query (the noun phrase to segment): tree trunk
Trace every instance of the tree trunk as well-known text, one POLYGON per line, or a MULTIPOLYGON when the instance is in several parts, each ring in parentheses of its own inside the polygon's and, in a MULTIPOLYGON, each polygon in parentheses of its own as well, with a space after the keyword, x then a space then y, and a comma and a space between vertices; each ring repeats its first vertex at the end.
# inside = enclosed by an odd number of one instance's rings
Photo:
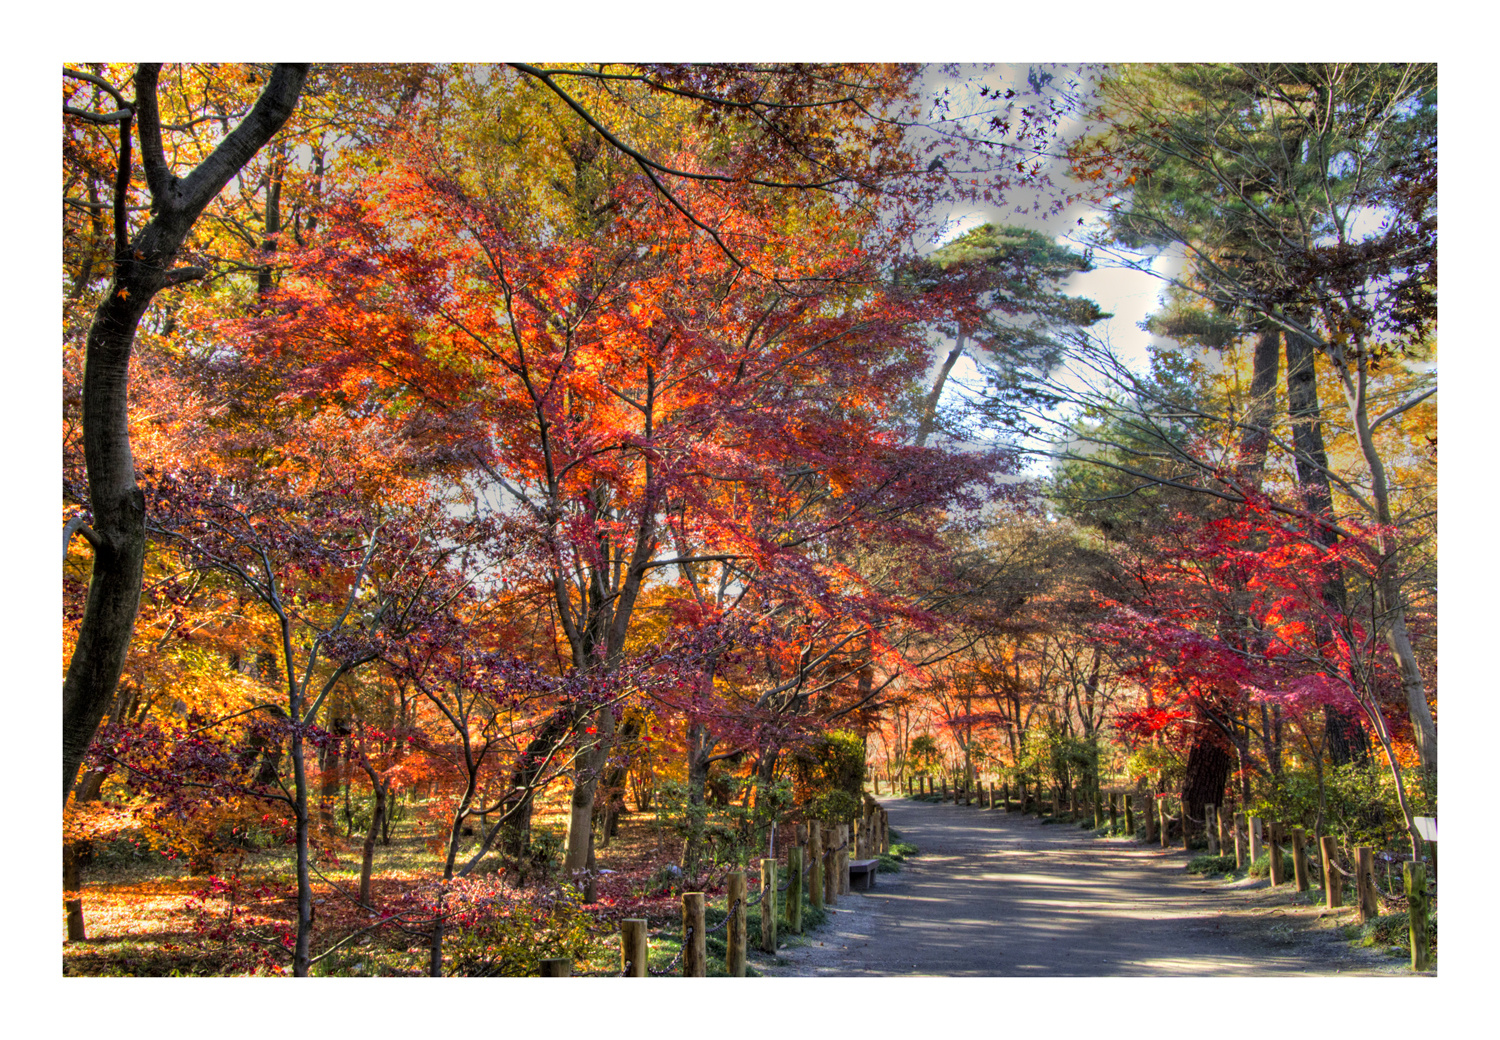
POLYGON ((1182 795, 1184 810, 1194 818, 1203 819, 1204 807, 1209 804, 1218 805, 1224 803, 1223 795, 1230 775, 1232 762, 1226 740, 1215 728, 1204 726, 1191 748, 1186 764, 1182 795))
POLYGON ((80 941, 86 938, 82 905, 78 850, 75 843, 65 842, 63 846, 63 883, 68 935, 69 941, 80 941))
MULTIPOLYGON (((309 976, 312 912, 309 854, 309 815, 302 729, 299 725, 291 730, 291 756, 293 764, 297 886, 297 926, 293 961, 294 977, 305 977, 309 976)), ((295 718, 300 712, 300 697, 292 703, 292 713, 295 718)))
POLYGON ((608 707, 594 715, 596 734, 585 734, 585 740, 575 759, 574 781, 570 804, 566 851, 563 867, 564 873, 570 876, 586 869, 593 831, 593 811, 596 792, 608 761, 615 725, 613 713, 608 707))
POLYGON ((360 877, 359 898, 360 903, 367 907, 371 906, 370 888, 375 844, 385 820, 388 787, 382 785, 373 770, 366 769, 372 783, 374 805, 372 821, 367 831, 364 843, 360 877))
MULTIPOLYGON (((1298 481, 1304 490, 1304 508, 1315 516, 1331 515, 1332 501, 1327 455, 1321 432, 1321 416, 1316 383, 1315 352, 1314 347, 1298 335, 1285 336, 1287 361, 1287 410, 1292 423, 1293 444, 1298 481)), ((1356 718, 1334 705, 1325 705, 1324 714, 1330 757, 1335 764, 1367 763, 1371 749, 1368 736, 1356 718)), ((1323 595, 1330 607, 1340 615, 1347 613, 1347 593, 1342 574, 1336 564, 1326 570, 1323 595)), ((1331 548, 1337 541, 1337 534, 1319 524, 1312 532, 1314 540, 1331 548)), ((1329 625, 1320 619, 1315 627, 1315 637, 1323 644, 1330 638, 1329 625)))
POLYGON ((699 875, 704 838, 706 805, 705 794, 708 772, 708 758, 713 746, 705 728, 699 722, 690 723, 687 736, 687 833, 680 864, 685 883, 692 883, 699 875))
POLYGON ((942 390, 951 371, 963 353, 966 339, 964 332, 960 329, 955 344, 940 368, 924 402, 923 409, 915 441, 916 447, 923 447, 935 426, 937 409, 942 390))
POLYGON ((63 689, 63 800, 67 799, 90 742, 115 692, 131 640, 140 597, 145 553, 145 500, 137 483, 129 437, 129 365, 137 326, 156 293, 184 278, 168 272, 195 220, 220 190, 283 125, 293 110, 310 66, 278 64, 250 114, 184 179, 173 175, 164 158, 156 95, 159 64, 140 64, 135 77, 136 108, 141 134, 142 154, 154 215, 133 239, 129 238, 126 205, 131 169, 131 118, 121 122, 120 168, 115 189, 116 251, 111 282, 87 336, 82 401, 84 455, 92 516, 87 534, 94 553, 88 596, 63 689))

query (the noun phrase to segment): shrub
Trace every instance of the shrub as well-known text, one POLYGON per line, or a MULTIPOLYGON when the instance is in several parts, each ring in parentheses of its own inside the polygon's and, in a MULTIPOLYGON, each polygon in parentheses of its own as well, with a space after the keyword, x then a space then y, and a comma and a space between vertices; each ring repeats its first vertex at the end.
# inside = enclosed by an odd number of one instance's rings
POLYGON ((1186 865, 1185 870, 1189 873, 1211 875, 1231 872, 1236 869, 1236 861, 1234 855, 1204 855, 1195 857, 1186 865))
MULTIPOLYGON (((1354 928, 1356 941, 1365 946, 1386 948, 1394 954, 1410 955, 1410 922, 1409 911, 1403 910, 1394 913, 1378 916, 1367 922, 1354 928)), ((1437 951, 1437 917, 1435 912, 1428 910, 1427 935, 1429 953, 1435 962, 1437 951)))
MULTIPOLYGON (((1259 878, 1270 876, 1270 852, 1267 851, 1249 865, 1247 872, 1249 876, 1259 878)), ((1294 871, 1293 860, 1289 854, 1282 853, 1282 872, 1284 878, 1292 878, 1294 871)))

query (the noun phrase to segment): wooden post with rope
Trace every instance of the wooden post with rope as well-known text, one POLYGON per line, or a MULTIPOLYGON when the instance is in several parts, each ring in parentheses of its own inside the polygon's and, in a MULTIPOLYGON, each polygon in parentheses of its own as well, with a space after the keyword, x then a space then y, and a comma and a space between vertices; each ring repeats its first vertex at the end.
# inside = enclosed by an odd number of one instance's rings
POLYGON ((1430 965, 1428 946, 1428 914, 1429 896, 1427 885, 1425 864, 1408 861, 1403 865, 1404 889, 1408 904, 1411 965, 1412 971, 1427 971, 1430 965))
POLYGON ((823 897, 825 905, 836 905, 838 893, 836 849, 838 844, 838 826, 830 825, 826 832, 826 847, 823 853, 821 867, 823 874, 823 897))
POLYGON ((761 858, 761 887, 762 899, 760 905, 761 933, 761 949, 766 953, 775 954, 777 945, 777 861, 773 858, 761 858))
POLYGON ((820 821, 809 821, 808 854, 810 866, 808 882, 810 904, 816 909, 821 910, 824 904, 824 883, 822 827, 820 821))
POLYGON ((726 895, 730 908, 726 939, 726 973, 732 977, 745 977, 747 952, 746 931, 747 912, 746 903, 746 879, 743 871, 732 871, 727 878, 726 895))
POLYGON ((799 845, 788 849, 788 875, 789 885, 787 893, 787 914, 791 931, 800 935, 803 931, 802 914, 803 864, 803 850, 799 845))
POLYGON ((1325 906, 1329 909, 1335 909, 1342 906, 1342 877, 1337 866, 1335 841, 1332 836, 1324 835, 1319 838, 1321 861, 1325 893, 1325 906))
POLYGON ((1365 923, 1378 915, 1378 905, 1373 874, 1373 850, 1368 847, 1357 847, 1355 851, 1356 892, 1358 899, 1358 915, 1360 923, 1365 923))
POLYGON ((622 964, 622 971, 626 977, 646 978, 649 952, 647 934, 647 920, 642 918, 621 919, 620 925, 622 964))
POLYGON ((682 977, 706 977, 706 943, 704 894, 700 892, 689 892, 682 895, 682 977))
POLYGON ((840 848, 836 855, 836 873, 839 895, 850 894, 850 881, 849 864, 851 857, 849 850, 850 829, 848 825, 840 825, 838 844, 840 848))
POLYGON ((1305 833, 1303 828, 1297 827, 1292 830, 1294 876, 1296 892, 1303 893, 1308 891, 1310 887, 1308 864, 1305 843, 1305 833))

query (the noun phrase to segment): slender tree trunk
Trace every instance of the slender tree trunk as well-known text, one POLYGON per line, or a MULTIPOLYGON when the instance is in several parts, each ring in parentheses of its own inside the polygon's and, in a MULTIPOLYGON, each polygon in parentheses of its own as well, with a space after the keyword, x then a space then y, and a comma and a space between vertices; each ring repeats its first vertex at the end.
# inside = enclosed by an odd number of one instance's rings
POLYGON ((708 774, 708 758, 714 745, 701 723, 694 722, 689 725, 687 737, 687 833, 680 866, 685 880, 691 881, 699 876, 704 837, 706 804, 705 791, 708 774))
MULTIPOLYGON (((291 757, 293 766, 297 885, 297 927, 293 961, 294 977, 305 977, 309 976, 312 914, 309 849, 310 818, 307 793, 308 789, 304 758, 304 747, 301 726, 293 726, 291 738, 291 757)), ((300 697, 293 701, 294 718, 300 711, 300 697)))
POLYGON ((372 782, 374 807, 372 820, 367 832, 364 843, 360 877, 359 902, 366 907, 372 906, 370 892, 374 852, 377 836, 383 827, 385 818, 388 786, 382 785, 375 772, 367 767, 366 771, 372 782))
POLYGON ((942 390, 951 371, 964 352, 966 337, 964 331, 960 330, 956 339, 955 345, 946 358, 939 370, 924 402, 922 415, 915 441, 916 447, 924 447, 935 426, 937 409, 942 390))

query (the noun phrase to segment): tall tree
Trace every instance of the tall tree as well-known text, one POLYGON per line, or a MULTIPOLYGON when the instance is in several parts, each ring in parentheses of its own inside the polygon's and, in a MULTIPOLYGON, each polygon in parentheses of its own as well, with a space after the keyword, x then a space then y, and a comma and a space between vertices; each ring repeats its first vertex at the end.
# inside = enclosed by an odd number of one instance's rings
POLYGON ((183 177, 174 173, 164 151, 157 97, 160 64, 141 64, 135 72, 133 101, 102 77, 65 69, 65 76, 97 88, 120 106, 108 114, 64 104, 68 118, 119 125, 119 143, 112 203, 114 243, 110 284, 88 332, 81 407, 90 514, 69 520, 64 541, 75 532, 84 535, 95 553, 89 593, 63 690, 63 799, 65 803, 93 734, 113 698, 132 635, 140 598, 146 542, 144 498, 137 484, 129 437, 130 358, 138 323, 159 291, 203 276, 202 268, 172 266, 195 220, 242 166, 275 135, 291 114, 308 71, 307 64, 277 65, 252 110, 204 161, 183 177), (142 167, 150 197, 152 217, 131 234, 132 127, 138 125, 142 167))
MULTIPOLYGON (((1189 270, 1179 285, 1262 339, 1285 337, 1288 406, 1293 426, 1292 450, 1311 527, 1330 539, 1331 472, 1322 442, 1313 358, 1322 356, 1337 374, 1365 470, 1360 490, 1341 482, 1371 521, 1391 527, 1396 521, 1386 467, 1373 431, 1435 392, 1435 386, 1414 385, 1406 398, 1378 415, 1371 408, 1371 374, 1392 357, 1420 352, 1435 319, 1435 67, 1426 65, 1242 64, 1130 67, 1107 79, 1100 113, 1110 127, 1074 155, 1080 172, 1120 192, 1109 232, 1129 244, 1173 243, 1186 250, 1189 270)), ((1400 545, 1392 541, 1379 581, 1383 603, 1379 624, 1400 667, 1424 768, 1436 767, 1436 727, 1408 627, 1400 545)), ((1329 721, 1337 736, 1350 737, 1336 710, 1329 721)), ((1336 604, 1343 594, 1332 575, 1327 592, 1336 604)))

